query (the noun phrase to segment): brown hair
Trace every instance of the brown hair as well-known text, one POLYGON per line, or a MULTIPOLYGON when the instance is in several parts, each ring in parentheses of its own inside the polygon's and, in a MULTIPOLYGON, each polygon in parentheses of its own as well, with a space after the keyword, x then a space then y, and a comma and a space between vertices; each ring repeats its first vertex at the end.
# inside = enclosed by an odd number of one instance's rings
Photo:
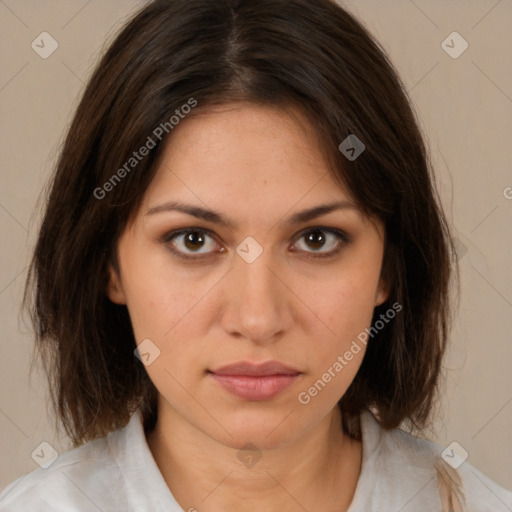
POLYGON ((133 351, 136 345, 127 309, 110 301, 105 294, 108 262, 116 263, 116 242, 155 174, 166 137, 156 141, 156 147, 100 199, 95 191, 103 186, 180 106, 197 100, 197 109, 242 100, 283 108, 291 106, 305 114, 319 139, 337 182, 346 187, 367 215, 385 222, 386 234, 383 274, 391 284, 390 300, 375 309, 374 321, 396 301, 404 309, 370 340, 360 370, 340 402, 347 432, 350 418, 356 418, 363 408, 373 408, 383 428, 395 428, 405 419, 421 430, 428 423, 434 403, 447 339, 451 240, 435 189, 424 143, 404 88, 384 52, 360 23, 332 0, 159 0, 149 3, 125 26, 105 53, 89 81, 68 132, 56 168, 27 281, 24 302, 34 324, 37 348, 49 378, 53 407, 75 446, 124 426, 135 408, 141 406, 147 429, 155 424, 157 391, 133 351), (366 150, 353 162, 344 157, 337 146, 352 133, 365 143, 366 150))

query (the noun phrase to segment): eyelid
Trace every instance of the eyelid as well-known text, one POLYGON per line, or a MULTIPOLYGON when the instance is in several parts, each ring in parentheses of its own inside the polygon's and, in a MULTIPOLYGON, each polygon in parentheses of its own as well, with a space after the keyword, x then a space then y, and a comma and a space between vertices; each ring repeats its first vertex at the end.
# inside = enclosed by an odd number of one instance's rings
POLYGON ((190 232, 197 231, 208 235, 213 238, 217 237, 216 233, 211 230, 210 229, 196 226, 192 226, 190 227, 180 228, 166 232, 160 239, 161 242, 167 242, 179 235, 190 232))

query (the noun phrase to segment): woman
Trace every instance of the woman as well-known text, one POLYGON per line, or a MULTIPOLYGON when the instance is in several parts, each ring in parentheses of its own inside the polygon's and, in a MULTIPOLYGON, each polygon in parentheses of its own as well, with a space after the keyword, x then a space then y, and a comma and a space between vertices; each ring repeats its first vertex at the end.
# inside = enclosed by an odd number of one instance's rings
POLYGON ((0 510, 289 511, 510 510, 512 495, 460 458, 460 453, 412 435, 430 426, 448 333, 451 240, 435 191, 422 137, 398 77, 379 46, 354 18, 330 0, 158 0, 147 5, 116 38, 89 81, 69 132, 55 173, 28 280, 26 296, 59 418, 75 447, 44 468, 15 480, 0 496, 0 510))

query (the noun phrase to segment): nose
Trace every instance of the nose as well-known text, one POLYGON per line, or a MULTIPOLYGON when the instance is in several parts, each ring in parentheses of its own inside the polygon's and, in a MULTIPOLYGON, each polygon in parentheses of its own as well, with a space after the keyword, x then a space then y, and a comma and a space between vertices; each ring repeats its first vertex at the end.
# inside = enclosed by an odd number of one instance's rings
POLYGON ((249 340, 256 344, 266 344, 275 342, 293 325, 294 317, 293 306, 293 294, 287 286, 286 279, 283 272, 277 264, 271 261, 271 255, 269 250, 265 250, 255 261, 249 263, 237 254, 234 255, 233 269, 226 275, 223 292, 222 327, 230 335, 249 340))

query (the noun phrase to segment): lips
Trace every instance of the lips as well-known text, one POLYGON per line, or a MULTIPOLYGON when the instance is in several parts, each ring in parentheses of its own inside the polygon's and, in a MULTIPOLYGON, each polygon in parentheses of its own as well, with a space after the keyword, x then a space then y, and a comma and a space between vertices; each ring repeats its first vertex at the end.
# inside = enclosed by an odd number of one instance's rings
POLYGON ((239 362, 224 366, 217 370, 213 370, 212 373, 219 375, 233 375, 256 376, 287 375, 292 375, 299 374, 299 371, 291 367, 285 365, 277 361, 270 361, 268 362, 259 364, 255 364, 246 362, 239 362))
POLYGON ((216 382, 227 391, 243 399, 254 401, 270 400, 281 393, 300 377, 301 373, 299 370, 283 364, 277 361, 271 361, 261 364, 255 364, 247 362, 239 362, 224 366, 218 369, 208 372, 216 382))

